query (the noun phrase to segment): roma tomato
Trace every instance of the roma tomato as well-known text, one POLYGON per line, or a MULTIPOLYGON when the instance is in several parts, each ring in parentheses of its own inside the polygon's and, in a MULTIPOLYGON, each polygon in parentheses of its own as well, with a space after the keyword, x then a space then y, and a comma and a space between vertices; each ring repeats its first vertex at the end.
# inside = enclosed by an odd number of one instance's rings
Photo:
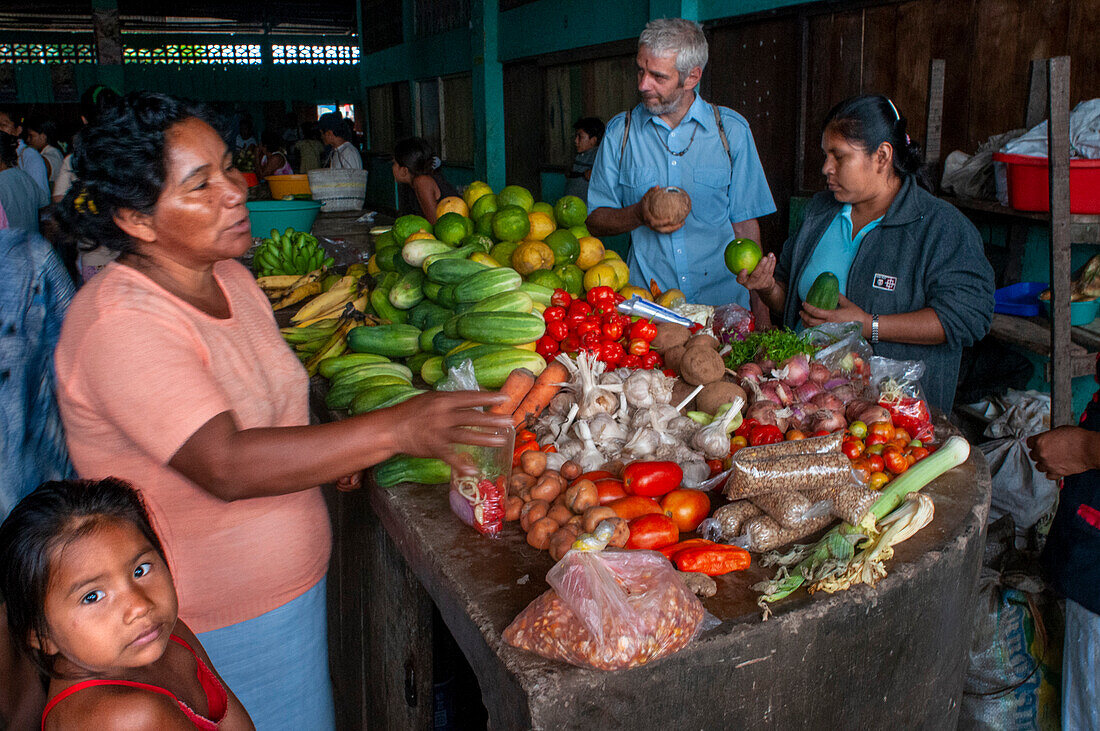
POLYGON ((599 498, 599 504, 603 506, 607 505, 616 500, 627 497, 622 480, 615 478, 606 478, 595 481, 599 498))
POLYGON ((710 512, 710 500, 707 494, 701 490, 679 489, 666 494, 661 500, 661 506, 680 532, 689 532, 694 531, 710 512))
POLYGON ((679 487, 683 477, 683 470, 676 462, 668 461, 654 461, 650 462, 633 462, 623 470, 624 488, 629 495, 637 495, 645 497, 659 497, 666 494, 679 487))
POLYGON ((580 474, 577 478, 573 480, 570 484, 574 484, 583 479, 589 480, 595 483, 602 479, 613 478, 617 477, 612 472, 604 470, 597 470, 580 474))
POLYGON ((641 516, 629 521, 630 534, 625 547, 631 549, 647 549, 656 550, 677 542, 679 538, 679 531, 671 518, 663 514, 652 514, 641 516))
POLYGON ((641 516, 653 514, 663 515, 663 511, 659 503, 651 498, 630 495, 626 497, 617 499, 608 503, 617 516, 625 520, 630 521, 641 516))

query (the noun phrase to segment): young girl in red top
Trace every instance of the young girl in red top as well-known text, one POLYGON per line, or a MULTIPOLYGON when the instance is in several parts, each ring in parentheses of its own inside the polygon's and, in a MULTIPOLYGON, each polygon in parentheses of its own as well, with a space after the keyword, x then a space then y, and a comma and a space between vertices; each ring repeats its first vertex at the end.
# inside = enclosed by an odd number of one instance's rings
POLYGON ((161 729, 254 729, 247 712, 214 671, 207 654, 190 629, 177 618, 178 600, 164 553, 138 494, 123 481, 110 478, 98 481, 47 482, 19 503, 0 526, 0 586, 13 639, 51 679, 41 728, 161 729))

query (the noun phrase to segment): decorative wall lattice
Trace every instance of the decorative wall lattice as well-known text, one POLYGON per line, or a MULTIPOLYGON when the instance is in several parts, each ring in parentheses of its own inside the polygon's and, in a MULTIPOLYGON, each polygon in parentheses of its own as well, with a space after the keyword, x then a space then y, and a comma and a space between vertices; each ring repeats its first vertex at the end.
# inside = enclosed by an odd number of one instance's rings
POLYGON ((253 65, 262 64, 261 44, 207 45, 196 45, 170 44, 157 47, 148 48, 124 47, 124 63, 169 64, 253 65))
POLYGON ((60 64, 91 63, 95 62, 95 49, 93 43, 54 44, 38 43, 0 43, 0 63, 37 64, 60 64))
POLYGON ((292 64, 323 65, 352 65, 358 63, 360 55, 360 50, 358 46, 344 45, 290 45, 272 44, 272 63, 277 65, 292 64))

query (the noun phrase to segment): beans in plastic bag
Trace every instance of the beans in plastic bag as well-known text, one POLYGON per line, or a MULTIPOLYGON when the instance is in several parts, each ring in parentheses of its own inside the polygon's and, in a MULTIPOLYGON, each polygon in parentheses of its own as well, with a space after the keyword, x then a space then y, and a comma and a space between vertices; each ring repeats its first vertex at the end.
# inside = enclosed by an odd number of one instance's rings
POLYGON ((705 539, 720 542, 727 542, 736 536, 740 535, 743 523, 748 519, 762 514, 762 510, 748 500, 742 500, 727 504, 719 508, 699 525, 698 531, 705 539))
POLYGON ((696 636, 704 619, 704 609, 700 601, 684 584, 669 561, 660 552, 606 549, 602 551, 570 551, 547 574, 547 582, 553 587, 530 603, 504 631, 504 638, 510 645, 582 667, 611 670, 638 666, 681 650, 696 636))
POLYGON ((805 494, 812 500, 830 500, 832 504, 832 515, 854 526, 858 525, 879 497, 879 494, 854 480, 848 484, 809 491, 805 494))
POLYGON ((843 442, 843 432, 838 431, 837 433, 819 437, 788 441, 752 447, 745 447, 737 451, 732 460, 733 464, 743 461, 771 458, 801 454, 815 454, 840 453, 843 442))
POLYGON ((758 516, 748 520, 743 527, 743 535, 735 543, 750 551, 757 552, 763 552, 782 547, 806 537, 832 523, 835 519, 830 513, 808 521, 798 528, 785 528, 771 518, 765 515, 758 516))
POLYGON ((822 515, 831 515, 832 501, 827 497, 820 499, 812 499, 802 492, 788 491, 756 496, 749 500, 784 528, 797 528, 822 515))
POLYGON ((850 460, 842 453, 800 454, 765 459, 749 460, 734 463, 731 473, 724 488, 725 495, 733 501, 774 492, 799 491, 841 486, 850 483, 853 479, 850 460))

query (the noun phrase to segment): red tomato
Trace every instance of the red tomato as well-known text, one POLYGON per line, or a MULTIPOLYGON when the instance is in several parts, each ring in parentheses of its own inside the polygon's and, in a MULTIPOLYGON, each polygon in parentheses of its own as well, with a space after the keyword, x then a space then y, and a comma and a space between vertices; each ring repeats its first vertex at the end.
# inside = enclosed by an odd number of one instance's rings
POLYGON ((570 335, 562 339, 560 346, 562 352, 571 353, 575 353, 579 351, 581 343, 580 344, 580 339, 573 335, 570 335))
POLYGON ((555 305, 547 308, 543 313, 544 320, 549 323, 550 322, 561 321, 565 319, 567 313, 564 307, 555 305))
POLYGON ((564 307, 568 307, 572 301, 572 297, 566 290, 559 288, 555 289, 551 297, 551 304, 555 306, 564 307))
POLYGON ((658 497, 678 488, 682 482, 683 474, 682 468, 675 462, 669 461, 651 461, 647 462, 633 462, 623 470, 624 488, 628 494, 649 497, 658 497))
POLYGON ((679 489, 666 494, 661 501, 661 506, 680 532, 689 532, 694 531, 710 512, 710 500, 707 494, 701 490, 679 489))
POLYGON ((730 441, 730 454, 731 456, 744 447, 748 446, 748 441, 746 437, 742 436, 733 436, 730 441))
POLYGON ((635 338, 630 341, 627 349, 630 354, 641 357, 648 353, 650 349, 649 342, 643 339, 635 338))
POLYGON ((548 321, 546 328, 546 335, 558 341, 564 340, 568 335, 568 325, 563 321, 548 321))
POLYGON ((889 482, 889 476, 880 471, 872 473, 868 481, 868 487, 874 490, 880 490, 885 484, 889 482))
POLYGON ((929 450, 923 447, 913 447, 910 453, 914 458, 918 462, 928 456, 929 450))
POLYGON ((865 458, 870 468, 871 472, 880 472, 884 470, 885 466, 885 459, 881 456, 873 453, 865 455, 865 458))
POLYGON ((842 451, 848 458, 854 460, 864 453, 864 445, 862 441, 855 438, 850 439, 845 439, 842 445, 842 451))
POLYGON ((832 433, 827 430, 818 430, 813 433, 813 437, 827 436, 831 434, 832 433))
POLYGON ((868 426, 869 440, 871 435, 881 435, 885 443, 895 438, 896 432, 895 428, 891 422, 884 421, 882 422, 876 422, 868 426))
POLYGON ((886 468, 896 475, 903 473, 908 469, 909 464, 904 454, 901 450, 891 446, 886 448, 883 453, 882 459, 886 468))
POLYGON ((869 481, 872 472, 866 457, 860 457, 852 461, 852 469, 857 478, 861 481, 865 483, 869 481))
POLYGON ((775 444, 784 441, 784 436, 777 426, 773 425, 764 424, 755 426, 751 429, 748 437, 748 441, 751 446, 757 446, 769 444, 775 444))
POLYGON ((751 429, 760 423, 755 419, 748 418, 743 420, 741 425, 734 431, 735 436, 746 438, 746 446, 751 429))
POLYGON ((544 358, 549 360, 559 353, 560 347, 558 340, 548 335, 545 335, 536 342, 536 352, 544 358))
POLYGON ((674 522, 669 516, 662 514, 652 514, 641 516, 629 521, 630 534, 625 547, 631 549, 647 549, 656 550, 660 548, 677 542, 679 538, 679 532, 674 522))
POLYGON ((724 469, 723 460, 718 459, 705 460, 710 470, 710 476, 712 477, 720 473, 724 469))
POLYGON ((657 328, 655 324, 646 320, 639 320, 632 325, 629 335, 630 339, 641 339, 648 343, 655 339, 657 332, 657 328))
MULTIPOLYGON (((869 430, 865 442, 868 448, 875 445, 884 445, 889 441, 883 434, 874 432, 869 430)), ((873 424, 872 427, 876 425, 873 424)))
POLYGON ((651 498, 636 496, 628 496, 607 503, 619 517, 629 521, 641 516, 651 514, 664 515, 659 503, 651 498))
POLYGON ((605 478, 595 481, 599 498, 599 503, 601 506, 606 505, 616 500, 627 497, 627 494, 624 489, 622 480, 615 478, 605 478))
POLYGON ((885 445, 880 443, 870 444, 868 443, 865 450, 865 454, 871 455, 869 454, 881 455, 883 451, 885 445))
POLYGON ((905 429, 900 427, 895 427, 895 439, 903 439, 907 445, 913 438, 909 432, 905 429))
POLYGON ((785 441, 793 441, 802 440, 806 439, 806 435, 803 431, 796 429, 791 429, 786 432, 785 437, 785 441))

